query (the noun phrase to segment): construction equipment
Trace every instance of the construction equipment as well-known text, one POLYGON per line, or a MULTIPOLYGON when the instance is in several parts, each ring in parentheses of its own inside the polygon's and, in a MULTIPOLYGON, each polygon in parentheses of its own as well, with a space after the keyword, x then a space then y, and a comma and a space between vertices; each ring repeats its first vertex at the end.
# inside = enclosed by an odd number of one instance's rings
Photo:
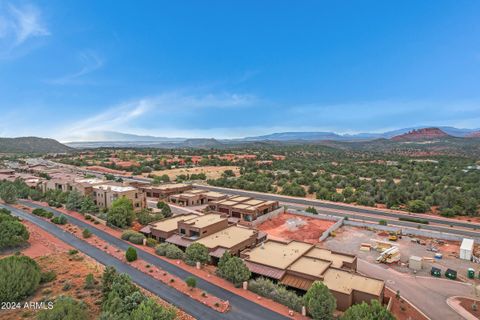
POLYGON ((382 252, 378 258, 375 260, 379 263, 392 263, 397 262, 399 261, 401 256, 399 248, 396 246, 394 246, 382 252))
POLYGON ((397 241, 398 239, 397 235, 393 234, 393 235, 391 234, 388 239, 390 241, 397 241))

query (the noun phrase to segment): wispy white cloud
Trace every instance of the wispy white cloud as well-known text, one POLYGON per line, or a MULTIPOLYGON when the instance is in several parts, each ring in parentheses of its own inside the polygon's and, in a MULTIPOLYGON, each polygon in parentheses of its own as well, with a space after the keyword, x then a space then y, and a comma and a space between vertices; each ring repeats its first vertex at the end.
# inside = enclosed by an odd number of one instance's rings
POLYGON ((22 6, 4 3, 0 3, 0 57, 10 57, 14 49, 26 43, 29 39, 47 36, 51 34, 42 19, 42 14, 39 8, 31 4, 26 4, 22 6))
POLYGON ((77 56, 81 64, 81 68, 77 71, 54 79, 47 80, 46 83, 66 85, 67 84, 79 84, 84 83, 78 79, 93 72, 101 68, 104 64, 103 60, 92 50, 87 50, 82 52, 77 56))
POLYGON ((120 104, 116 106, 109 108, 105 111, 91 116, 85 119, 71 123, 67 126, 59 130, 57 138, 66 141, 82 140, 87 136, 91 138, 92 133, 104 131, 125 131, 136 127, 137 122, 143 119, 151 120, 153 118, 157 118, 163 121, 168 121, 168 115, 173 113, 180 114, 199 112, 206 112, 206 109, 231 108, 235 108, 249 106, 258 100, 255 96, 239 94, 212 94, 188 95, 181 92, 170 92, 155 96, 143 98, 120 104))

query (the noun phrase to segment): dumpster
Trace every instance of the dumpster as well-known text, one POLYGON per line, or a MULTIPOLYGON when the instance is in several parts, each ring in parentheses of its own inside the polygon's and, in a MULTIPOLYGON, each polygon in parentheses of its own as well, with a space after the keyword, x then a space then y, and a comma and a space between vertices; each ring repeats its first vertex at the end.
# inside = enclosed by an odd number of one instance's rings
POLYGON ((475 275, 475 270, 473 268, 469 268, 467 272, 467 274, 468 278, 473 279, 474 279, 475 275))
POLYGON ((431 275, 435 277, 441 277, 441 270, 439 268, 433 267, 432 267, 431 271, 431 275))
POLYGON ((456 271, 451 269, 447 269, 445 273, 445 276, 450 279, 455 280, 457 277, 457 273, 456 271))

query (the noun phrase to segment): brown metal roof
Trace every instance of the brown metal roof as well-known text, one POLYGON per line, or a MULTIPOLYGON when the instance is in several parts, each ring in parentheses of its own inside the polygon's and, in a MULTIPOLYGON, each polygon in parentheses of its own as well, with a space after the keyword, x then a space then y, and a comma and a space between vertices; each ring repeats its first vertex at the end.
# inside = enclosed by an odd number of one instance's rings
POLYGON ((183 238, 179 235, 175 234, 165 240, 166 242, 180 246, 185 247, 187 247, 193 242, 191 241, 183 238))
POLYGON ((266 277, 279 280, 280 279, 284 276, 285 272, 284 270, 274 268, 259 264, 247 261, 245 261, 245 263, 248 269, 253 273, 265 276, 266 277))
POLYGON ((287 286, 307 291, 310 287, 314 281, 312 280, 297 276, 290 274, 284 274, 286 275, 282 278, 281 283, 287 286))
POLYGON ((209 255, 217 258, 221 258, 223 255, 227 250, 227 249, 220 247, 217 248, 211 252, 210 251, 209 255))

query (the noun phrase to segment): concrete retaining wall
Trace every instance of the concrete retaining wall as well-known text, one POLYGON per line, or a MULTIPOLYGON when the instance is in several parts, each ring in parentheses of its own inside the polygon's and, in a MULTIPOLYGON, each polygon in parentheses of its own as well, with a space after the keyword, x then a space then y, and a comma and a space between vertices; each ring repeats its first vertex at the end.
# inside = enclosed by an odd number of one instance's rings
POLYGON ((344 222, 344 218, 342 218, 339 220, 325 231, 323 233, 320 237, 319 240, 319 242, 323 241, 330 236, 331 233, 336 230, 342 226, 344 222))
POLYGON ((253 221, 249 222, 245 221, 241 221, 240 224, 242 225, 246 225, 252 227, 254 227, 266 221, 279 215, 280 214, 284 213, 285 211, 284 207, 281 207, 277 209, 261 216, 256 219, 253 221))

